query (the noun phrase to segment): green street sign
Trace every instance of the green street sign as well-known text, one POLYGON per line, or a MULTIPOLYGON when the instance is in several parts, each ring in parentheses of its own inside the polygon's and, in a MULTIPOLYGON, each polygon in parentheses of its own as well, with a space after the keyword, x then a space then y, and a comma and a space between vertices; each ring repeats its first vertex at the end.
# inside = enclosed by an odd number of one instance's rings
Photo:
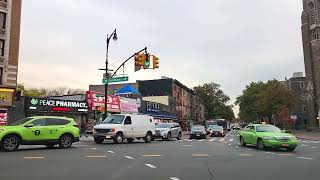
POLYGON ((104 83, 112 83, 117 82, 128 81, 129 77, 128 79, 128 76, 124 76, 122 77, 115 77, 106 79, 105 77, 102 81, 102 83, 106 84, 104 83))

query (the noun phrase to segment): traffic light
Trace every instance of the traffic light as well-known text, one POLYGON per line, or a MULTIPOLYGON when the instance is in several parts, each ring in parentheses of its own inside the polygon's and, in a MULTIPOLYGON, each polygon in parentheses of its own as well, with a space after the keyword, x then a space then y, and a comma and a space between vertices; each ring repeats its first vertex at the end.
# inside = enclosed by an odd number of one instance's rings
POLYGON ((134 57, 135 65, 134 72, 139 71, 141 69, 140 58, 140 54, 136 54, 134 57))
POLYGON ((159 58, 154 55, 153 56, 153 69, 155 69, 159 68, 159 58))
POLYGON ((144 69, 148 69, 150 66, 150 54, 143 54, 143 58, 144 62, 143 67, 144 69))

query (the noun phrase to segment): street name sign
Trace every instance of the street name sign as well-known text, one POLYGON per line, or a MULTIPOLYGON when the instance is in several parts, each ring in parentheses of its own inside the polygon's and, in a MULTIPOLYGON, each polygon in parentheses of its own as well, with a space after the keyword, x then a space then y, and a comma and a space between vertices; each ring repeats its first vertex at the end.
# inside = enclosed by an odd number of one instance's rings
POLYGON ((123 77, 119 77, 107 78, 109 79, 104 78, 102 81, 102 83, 112 83, 119 82, 128 81, 129 77, 127 76, 121 76, 123 77))

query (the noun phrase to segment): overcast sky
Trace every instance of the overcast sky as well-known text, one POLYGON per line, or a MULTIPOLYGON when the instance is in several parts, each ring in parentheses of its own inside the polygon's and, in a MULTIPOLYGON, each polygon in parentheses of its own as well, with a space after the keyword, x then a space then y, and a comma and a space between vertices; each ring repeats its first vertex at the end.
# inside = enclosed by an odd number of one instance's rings
POLYGON ((105 59, 105 43, 106 35, 117 28, 119 40, 110 44, 110 61, 111 67, 115 67, 122 60, 144 47, 149 47, 147 51, 160 57, 160 70, 145 70, 133 73, 133 61, 126 65, 125 73, 129 74, 129 81, 158 78, 165 76, 176 79, 191 88, 206 82, 215 82, 221 84, 223 90, 234 100, 251 81, 264 81, 275 78, 280 80, 291 77, 293 72, 304 72, 303 54, 300 28, 301 24, 302 0, 176 0, 164 0, 158 1, 137 0, 23 0, 22 15, 19 74, 18 81, 29 87, 48 87, 65 86, 75 88, 88 89, 89 84, 101 84, 102 72, 96 69, 104 67, 105 59))

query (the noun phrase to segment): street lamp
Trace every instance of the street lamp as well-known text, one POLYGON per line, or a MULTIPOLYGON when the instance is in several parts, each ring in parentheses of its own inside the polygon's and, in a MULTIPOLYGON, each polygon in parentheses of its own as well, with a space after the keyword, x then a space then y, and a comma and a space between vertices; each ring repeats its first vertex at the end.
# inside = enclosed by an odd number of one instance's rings
POLYGON ((105 84, 105 96, 104 113, 105 111, 104 115, 104 119, 107 118, 107 101, 108 97, 107 99, 108 91, 108 80, 109 76, 108 71, 108 56, 109 44, 112 37, 113 41, 117 41, 118 39, 116 31, 116 29, 111 33, 110 37, 107 33, 106 48, 106 55, 105 70, 106 78, 107 80, 105 84))

